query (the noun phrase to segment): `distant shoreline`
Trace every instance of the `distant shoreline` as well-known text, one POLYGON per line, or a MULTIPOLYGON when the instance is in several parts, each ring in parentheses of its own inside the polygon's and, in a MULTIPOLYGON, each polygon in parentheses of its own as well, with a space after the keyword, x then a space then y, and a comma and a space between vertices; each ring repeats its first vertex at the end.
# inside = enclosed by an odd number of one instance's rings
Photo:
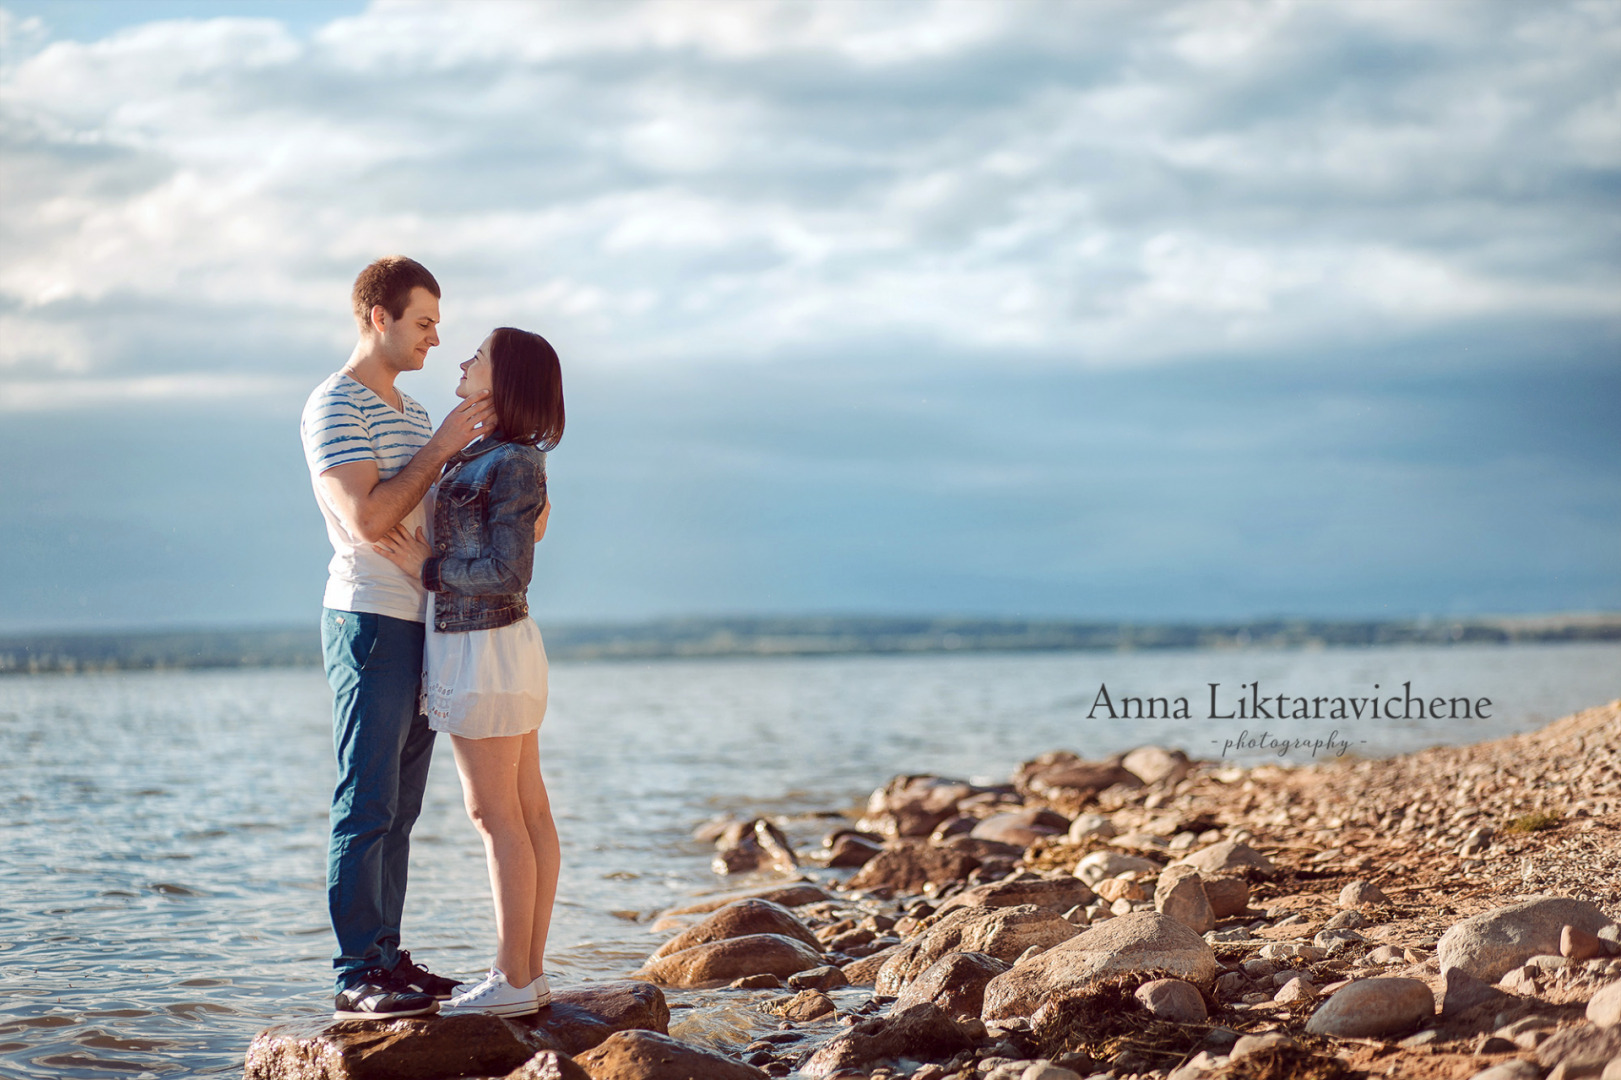
MULTIPOLYGON (((555 659, 582 660, 811 656, 958 652, 1119 651, 1176 649, 1311 648, 1423 645, 1559 643, 1621 641, 1621 612, 1392 620, 1265 619, 1215 623, 1064 622, 1003 619, 865 617, 718 617, 656 620, 631 624, 560 625, 543 627, 549 655, 555 659)), ((313 625, 299 628, 14 634, 0 637, 0 674, 314 666, 321 664, 318 630, 313 625)))

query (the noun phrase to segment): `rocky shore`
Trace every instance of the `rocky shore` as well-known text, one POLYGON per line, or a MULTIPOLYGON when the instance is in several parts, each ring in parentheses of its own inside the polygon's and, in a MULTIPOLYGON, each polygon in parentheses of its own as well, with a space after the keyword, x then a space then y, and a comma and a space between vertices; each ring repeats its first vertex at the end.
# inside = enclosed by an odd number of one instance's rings
POLYGON ((1004 785, 984 786, 938 776, 896 776, 815 847, 799 838, 809 820, 708 822, 697 836, 716 845, 715 871, 751 886, 660 914, 650 928, 665 938, 627 982, 571 987, 532 1019, 461 1018, 289 1025, 262 1032, 247 1053, 246 1078, 713 1080, 791 1076, 987 1080, 1413 1077, 1491 1080, 1621 1078, 1621 700, 1518 737, 1378 761, 1240 768, 1150 746, 1102 761, 1058 750, 1024 763, 1004 785), (751 1013, 761 1037, 738 1047, 671 1036, 671 1000, 699 989, 751 1013))

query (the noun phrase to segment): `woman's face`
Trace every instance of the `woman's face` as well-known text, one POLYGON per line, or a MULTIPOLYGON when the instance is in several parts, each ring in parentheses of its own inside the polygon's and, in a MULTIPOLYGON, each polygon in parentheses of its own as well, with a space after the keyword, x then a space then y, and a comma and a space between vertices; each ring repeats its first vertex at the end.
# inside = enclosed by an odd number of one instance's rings
POLYGON ((455 390, 456 395, 461 398, 467 398, 481 391, 491 390, 492 386, 492 366, 491 353, 493 333, 482 342, 473 357, 463 362, 460 366, 463 374, 455 390))

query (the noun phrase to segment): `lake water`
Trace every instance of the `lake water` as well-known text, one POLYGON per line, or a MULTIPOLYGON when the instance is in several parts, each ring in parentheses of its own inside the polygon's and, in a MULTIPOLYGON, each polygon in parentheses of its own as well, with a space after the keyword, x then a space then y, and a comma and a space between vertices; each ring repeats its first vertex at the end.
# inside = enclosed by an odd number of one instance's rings
MULTIPOLYGON (((1240 731, 1319 740, 1335 729, 1357 754, 1375 756, 1514 733, 1621 695, 1621 644, 1352 650, 940 655, 555 664, 541 754, 564 845, 565 864, 548 965, 563 983, 622 976, 659 943, 636 918, 718 885, 706 848, 689 839, 694 823, 721 814, 797 814, 795 835, 812 836, 824 826, 810 814, 851 807, 896 772, 932 772, 1002 782, 1020 761, 1057 747, 1095 757, 1151 742, 1213 758, 1240 731), (1490 698, 1489 719, 1250 722, 1209 718, 1209 683, 1219 683, 1218 712, 1256 679, 1262 695, 1384 697, 1411 680, 1415 696, 1490 698), (1188 697, 1190 719, 1111 720, 1093 706, 1104 684, 1112 697, 1188 697)), ((331 938, 325 915, 324 856, 332 767, 328 690, 318 670, 274 670, 0 678, 0 1075, 11 1077, 151 1077, 239 1073, 246 1044, 262 1026, 327 1010, 331 938)), ((464 814, 449 748, 441 746, 416 834, 404 938, 416 956, 440 972, 481 973, 493 955, 493 924, 481 848, 464 814)), ((1253 750, 1238 761, 1279 760, 1278 754, 1253 750)), ((725 1024, 717 1019, 706 1034, 724 1043, 725 1024)), ((1307 763, 1310 754, 1292 750, 1281 761, 1307 763)))

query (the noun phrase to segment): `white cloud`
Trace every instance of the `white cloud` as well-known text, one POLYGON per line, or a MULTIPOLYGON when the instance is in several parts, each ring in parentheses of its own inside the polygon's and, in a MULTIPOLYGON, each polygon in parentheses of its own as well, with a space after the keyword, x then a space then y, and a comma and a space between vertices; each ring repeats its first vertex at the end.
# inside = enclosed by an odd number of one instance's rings
MULTIPOLYGON (((1621 15, 1613 5, 1282 3, 1143 5, 951 2, 892 4, 685 1, 551 4, 382 2, 302 39, 274 20, 155 21, 92 43, 30 43, 0 67, 0 153, 8 195, 0 212, 0 310, 24 340, 1 353, 9 373, 45 384, 56 372, 123 380, 178 377, 195 366, 162 341, 125 342, 96 326, 105 305, 154 304, 269 325, 334 325, 354 271, 376 254, 406 250, 427 262, 447 285, 447 321, 531 321, 597 359, 749 359, 873 337, 1124 364, 1235 348, 1292 347, 1474 316, 1615 319, 1621 273, 1592 249, 1615 230, 1606 187, 1591 178, 1621 155, 1613 71, 1621 52, 1621 15)), ((54 400, 14 381, 9 408, 54 400)), ((38 33, 7 15, 6 34, 38 33)))

